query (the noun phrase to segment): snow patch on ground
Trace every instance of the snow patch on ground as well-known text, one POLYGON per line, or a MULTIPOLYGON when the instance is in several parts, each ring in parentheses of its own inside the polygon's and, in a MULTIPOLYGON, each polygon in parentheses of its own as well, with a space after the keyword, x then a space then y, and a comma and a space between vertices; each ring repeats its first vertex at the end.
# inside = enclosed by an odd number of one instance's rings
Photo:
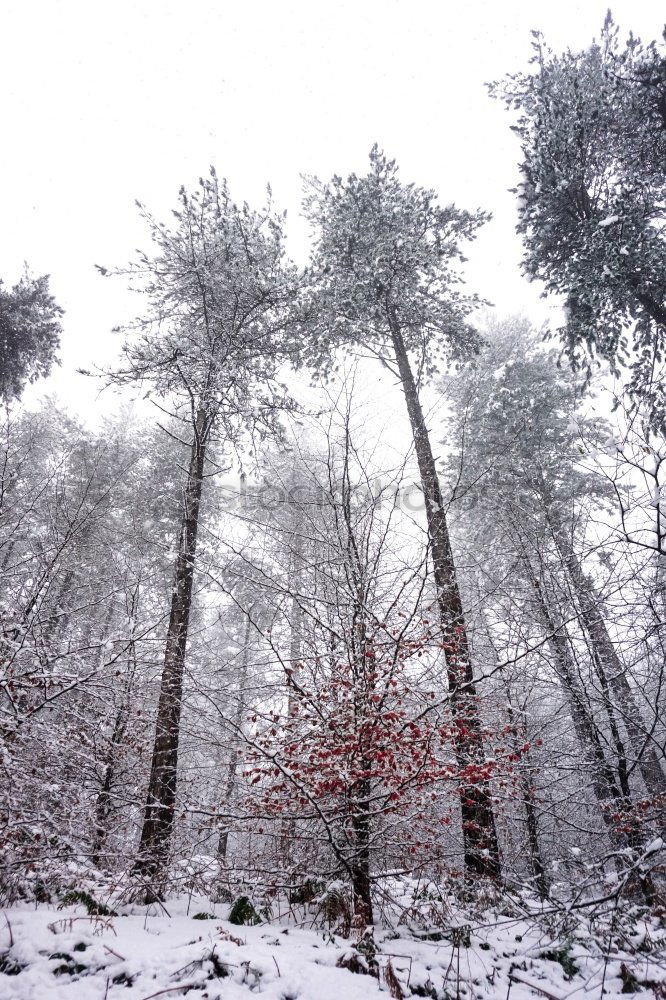
MULTIPOLYGON (((664 954, 654 950, 639 957, 619 952, 608 959, 602 952, 576 941, 550 941, 534 925, 498 917, 494 925, 471 930, 464 925, 432 933, 439 940, 422 940, 417 932, 376 930, 380 979, 335 967, 341 956, 348 955, 353 943, 324 930, 272 924, 238 928, 224 919, 229 907, 214 906, 207 900, 190 901, 190 915, 199 909, 214 916, 204 921, 186 915, 187 900, 168 903, 169 913, 146 907, 126 907, 123 916, 89 918, 82 907, 26 906, 7 909, 0 921, 0 997, 5 1000, 139 1000, 188 996, 193 1000, 247 1000, 254 994, 269 1000, 369 1000, 390 995, 384 974, 389 960, 404 996, 477 1000, 506 997, 510 987, 511 1000, 545 996, 559 1000, 580 999, 622 995, 628 967, 637 983, 664 982, 664 954)), ((654 997, 653 990, 639 987, 633 997, 654 997)))

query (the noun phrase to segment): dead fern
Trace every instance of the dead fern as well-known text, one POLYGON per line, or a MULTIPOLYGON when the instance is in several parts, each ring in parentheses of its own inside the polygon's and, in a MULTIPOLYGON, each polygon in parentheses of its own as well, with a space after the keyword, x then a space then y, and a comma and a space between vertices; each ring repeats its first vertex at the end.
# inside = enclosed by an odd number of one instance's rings
POLYGON ((402 987, 396 975, 391 962, 389 959, 384 969, 384 979, 390 995, 395 1000, 405 1000, 406 995, 403 991, 402 987))

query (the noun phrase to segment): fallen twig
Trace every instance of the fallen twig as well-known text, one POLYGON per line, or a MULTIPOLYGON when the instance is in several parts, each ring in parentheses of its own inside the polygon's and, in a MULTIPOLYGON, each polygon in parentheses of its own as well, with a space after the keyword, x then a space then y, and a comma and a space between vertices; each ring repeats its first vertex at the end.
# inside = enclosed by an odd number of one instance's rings
POLYGON ((106 951, 122 961, 126 961, 126 959, 116 951, 105 944, 103 946, 106 951))
POLYGON ((153 1000, 153 998, 181 990, 193 989, 201 986, 201 982, 193 982, 191 983, 184 983, 160 990, 141 999, 142 1000, 153 1000))
POLYGON ((553 992, 543 986, 537 981, 526 975, 515 970, 509 973, 509 978, 515 982, 521 983, 539 992, 550 1000, 567 1000, 560 992, 553 992))

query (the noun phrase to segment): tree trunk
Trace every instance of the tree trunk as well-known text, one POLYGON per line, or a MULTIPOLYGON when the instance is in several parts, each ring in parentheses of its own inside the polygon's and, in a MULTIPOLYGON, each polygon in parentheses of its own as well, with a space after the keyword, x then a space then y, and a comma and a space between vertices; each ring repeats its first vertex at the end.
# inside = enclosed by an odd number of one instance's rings
POLYGON ((546 899, 549 894, 549 880, 544 866, 540 848, 537 812, 531 782, 533 776, 526 774, 521 774, 521 786, 525 808, 528 840, 530 846, 531 864, 536 886, 541 899, 546 899))
POLYGON ((91 851, 91 862, 95 867, 99 867, 103 859, 103 852, 109 832, 109 822, 112 804, 112 792, 115 778, 116 762, 116 753, 123 739, 127 720, 127 705, 123 704, 117 714, 112 735, 104 763, 104 779, 96 803, 94 833, 91 851))
MULTIPOLYGON (((568 533, 560 523, 554 526, 554 536, 557 547, 574 587, 580 611, 581 621, 589 637, 601 681, 604 686, 609 683, 614 693, 618 708, 623 719, 633 758, 633 766, 638 767, 649 795, 660 800, 666 792, 666 778, 655 749, 651 734, 647 732, 623 665, 620 660, 605 623, 602 605, 591 581, 587 578, 577 557, 568 533)), ((662 818, 660 832, 666 827, 662 818)))
POLYGON ((153 892, 150 882, 163 871, 169 855, 175 808, 177 768, 183 678, 188 628, 191 608, 196 545, 205 455, 205 443, 208 430, 206 412, 200 409, 196 419, 184 499, 184 505, 178 554, 175 566, 170 617, 167 635, 149 784, 139 849, 134 868, 149 883, 148 896, 153 892))
MULTIPOLYGON (((249 662, 249 646, 251 627, 251 620, 249 612, 246 618, 239 682, 238 701, 234 722, 234 731, 235 741, 229 761, 227 772, 227 779, 223 795, 226 806, 230 809, 234 794, 240 753, 238 737, 238 733, 241 727, 245 710, 245 692, 249 662)), ((218 843, 218 859, 223 862, 226 858, 228 844, 229 826, 225 825, 220 831, 218 843)))
MULTIPOLYGON (((605 756, 597 728, 584 703, 584 697, 575 676, 575 668, 568 646, 568 639, 556 625, 553 619, 540 583, 530 565, 524 560, 525 566, 535 590, 539 612, 554 658, 555 669, 569 701, 574 729, 581 748, 588 761, 588 766, 593 788, 610 842, 616 850, 624 851, 627 847, 639 851, 645 839, 640 829, 635 826, 626 833, 619 830, 612 815, 632 806, 631 799, 623 794, 612 769, 605 756)), ((649 874, 637 871, 631 878, 627 887, 629 891, 638 892, 649 902, 653 896, 654 891, 649 874)))
POLYGON ((358 926, 373 924, 373 916, 371 892, 369 843, 370 831, 368 800, 370 793, 370 786, 368 780, 362 779, 352 790, 352 824, 355 846, 355 852, 351 865, 354 919, 358 926))
MULTIPOLYGON (((302 578, 302 541, 300 533, 302 529, 302 512, 295 519, 295 524, 292 536, 292 549, 290 563, 290 585, 292 589, 290 616, 290 639, 289 662, 290 671, 287 676, 287 718, 293 719, 296 705, 292 678, 302 657, 303 612, 300 602, 300 594, 302 578)), ((296 821, 292 818, 286 818, 281 821, 280 842, 280 851, 283 862, 286 868, 290 866, 292 859, 292 847, 296 832, 296 821)))
MULTIPOLYGON (((455 745, 457 761, 460 770, 483 763, 484 752, 474 679, 463 608, 443 505, 441 488, 417 389, 395 310, 390 308, 390 320, 393 345, 411 426, 426 508, 426 518, 431 549, 443 645, 445 649, 451 709, 458 734, 455 745)), ((460 791, 465 867, 469 874, 499 877, 501 873, 498 844, 490 792, 487 783, 466 784, 462 781, 460 791)))
POLYGON ((622 800, 622 795, 611 767, 606 759, 596 727, 584 702, 584 696, 576 677, 576 669, 568 645, 568 638, 556 624, 552 617, 543 589, 531 566, 526 567, 536 595, 538 612, 547 635, 547 641, 553 655, 555 671, 569 702, 572 720, 577 739, 588 760, 589 771, 595 796, 602 808, 602 814, 610 833, 613 826, 610 820, 608 804, 613 803, 619 806, 622 800))
MULTIPOLYGON (((91 851, 91 862, 98 868, 103 860, 103 852, 109 833, 109 824, 112 808, 113 790, 118 760, 118 752, 124 741, 130 714, 131 691, 137 665, 133 625, 128 656, 125 689, 121 703, 116 714, 113 731, 104 759, 102 784, 96 803, 94 829, 91 851)), ((136 620, 139 603, 139 583, 131 595, 130 613, 132 621, 136 620)), ((113 613, 113 603, 110 601, 102 636, 107 635, 113 613)))
POLYGON ((525 709, 514 710, 510 683, 504 677, 504 671, 499 669, 505 689, 508 721, 514 753, 519 753, 527 766, 520 769, 519 781, 525 813, 532 873, 537 890, 542 900, 548 897, 550 886, 543 860, 539 839, 537 807, 533 785, 535 774, 529 762, 528 753, 521 750, 529 738, 525 709), (520 732, 517 715, 522 723, 520 732))

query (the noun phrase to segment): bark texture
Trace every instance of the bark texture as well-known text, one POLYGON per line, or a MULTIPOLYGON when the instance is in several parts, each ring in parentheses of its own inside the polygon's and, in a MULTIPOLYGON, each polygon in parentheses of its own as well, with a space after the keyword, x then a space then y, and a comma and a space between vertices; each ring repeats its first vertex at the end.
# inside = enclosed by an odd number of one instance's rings
POLYGON ((183 512, 178 553, 175 566, 170 616, 166 642, 150 776, 139 849, 134 870, 146 880, 148 896, 154 891, 153 882, 162 873, 169 856, 176 801, 178 751, 185 656, 191 608, 196 547, 203 478, 207 424, 205 411, 200 411, 197 416, 184 496, 183 512))
MULTIPOLYGON (((426 517, 431 550, 442 638, 446 651, 447 673, 452 714, 458 734, 455 747, 458 766, 462 770, 470 766, 482 764, 484 760, 482 733, 465 619, 446 519, 439 479, 413 373, 394 307, 389 312, 393 347, 409 416, 426 507, 426 517)), ((460 785, 460 797, 464 844, 465 868, 469 874, 500 877, 499 850, 490 791, 486 782, 460 785)))

